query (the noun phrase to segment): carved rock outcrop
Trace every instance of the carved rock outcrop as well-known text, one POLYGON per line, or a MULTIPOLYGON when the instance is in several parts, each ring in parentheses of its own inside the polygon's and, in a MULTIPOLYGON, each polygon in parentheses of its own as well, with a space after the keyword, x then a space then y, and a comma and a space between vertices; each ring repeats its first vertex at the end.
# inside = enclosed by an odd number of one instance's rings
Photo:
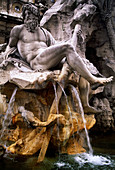
MULTIPOLYGON (((53 148, 57 152, 60 145, 60 152, 63 153, 74 154, 84 152, 86 151, 84 147, 84 139, 82 134, 84 130, 84 124, 80 113, 79 112, 79 108, 78 103, 72 103, 72 99, 71 92, 66 96, 64 96, 63 92, 56 80, 55 81, 54 76, 64 82, 60 74, 55 75, 60 71, 53 72, 33 73, 29 73, 29 79, 27 72, 26 74, 19 71, 15 69, 10 71, 4 71, 4 76, 2 71, 0 72, 1 76, 0 80, 1 84, 1 93, 6 96, 8 104, 4 102, 6 104, 6 108, 10 108, 11 101, 10 99, 15 88, 17 89, 15 96, 14 104, 10 114, 9 114, 7 118, 8 110, 3 113, 6 115, 3 120, 3 126, 1 130, 2 136, 2 141, 12 141, 13 143, 7 148, 10 152, 19 154, 24 155, 32 155, 39 151, 40 151, 38 159, 38 163, 39 162, 43 161, 48 147, 53 148), (56 96, 55 87, 56 89, 55 83, 57 83, 57 91, 57 96, 58 102, 56 102, 56 96), (5 125, 4 121, 7 122, 11 119, 5 130, 5 125), (16 74, 12 74, 14 70, 15 73, 16 74)), ((96 121, 93 115, 85 115, 87 129, 90 129, 94 125, 96 121)), ((61 71, 65 76, 65 80, 68 81, 67 76, 67 71, 61 71)), ((1 112, 3 111, 1 106, 1 112)))
MULTIPOLYGON (((39 72, 22 72, 15 68, 11 65, 5 70, 0 69, 0 81, 1 101, 0 105, 1 119, 0 125, 2 127, 10 100, 10 99, 15 88, 17 88, 14 105, 13 109, 9 115, 10 122, 6 129, 6 133, 2 137, 3 140, 14 142, 7 149, 13 153, 25 155, 31 155, 39 151, 38 163, 39 162, 43 161, 46 152, 48 148, 52 148, 57 151, 60 145, 60 152, 63 153, 73 154, 85 152, 84 141, 84 127, 79 108, 76 98, 72 94, 69 87, 70 84, 74 85, 79 93, 77 86, 79 83, 79 76, 74 74, 71 69, 68 69, 69 66, 65 64, 62 70, 39 72), (65 94, 63 88, 67 93, 67 97, 65 94), (68 109, 68 104, 69 102, 70 109, 68 109)), ((41 25, 49 30, 57 41, 67 41, 71 39, 73 31, 76 25, 78 26, 76 47, 75 49, 82 58, 86 58, 90 60, 104 76, 115 75, 114 56, 114 48, 110 44, 114 45, 114 38, 110 42, 109 39, 113 33, 108 34, 108 30, 106 30, 100 17, 98 6, 91 0, 86 1, 82 0, 78 1, 74 0, 70 1, 57 0, 45 13, 41 21, 41 25)), ((101 110, 101 114, 96 116, 98 127, 104 131, 112 129, 114 131, 114 116, 115 108, 112 99, 115 99, 115 83, 114 81, 105 87, 102 99, 94 99, 94 107, 101 110)), ((93 127, 96 121, 93 115, 85 115, 87 129, 93 127)), ((98 93, 103 91, 103 89, 99 89, 94 91, 90 90, 90 95, 98 93)), ((115 4, 112 9, 112 22, 115 15, 114 12, 115 4)), ((99 73, 96 69, 92 69, 93 74, 97 74, 99 73)), ((109 21, 106 26, 111 26, 109 21)), ((0 50, 3 50, 1 45, 0 50)))

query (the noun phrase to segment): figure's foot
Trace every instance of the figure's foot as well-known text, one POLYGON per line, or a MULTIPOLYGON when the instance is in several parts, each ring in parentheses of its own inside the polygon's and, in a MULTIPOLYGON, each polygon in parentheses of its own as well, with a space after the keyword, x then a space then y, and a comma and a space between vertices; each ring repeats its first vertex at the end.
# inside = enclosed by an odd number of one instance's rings
POLYGON ((83 107, 84 109, 84 113, 87 114, 96 114, 101 112, 101 110, 98 110, 93 107, 89 106, 85 106, 83 107))
POLYGON ((98 77, 100 78, 95 78, 94 83, 106 84, 107 83, 111 82, 113 80, 113 76, 112 76, 108 78, 102 78, 98 77))

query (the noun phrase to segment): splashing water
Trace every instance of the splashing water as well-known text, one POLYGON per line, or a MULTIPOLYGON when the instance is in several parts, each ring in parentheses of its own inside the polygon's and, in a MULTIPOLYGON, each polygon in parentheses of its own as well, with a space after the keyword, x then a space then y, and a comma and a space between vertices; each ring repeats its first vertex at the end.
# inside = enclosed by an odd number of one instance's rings
POLYGON ((74 158, 72 162, 72 156, 70 159, 68 159, 55 163, 56 167, 56 168, 63 169, 68 169, 72 170, 77 169, 75 170, 80 169, 97 169, 99 168, 100 170, 101 166, 104 170, 105 169, 107 168, 108 169, 113 167, 114 165, 114 161, 113 163, 110 157, 106 157, 99 155, 101 156, 97 155, 93 156, 93 155, 86 153, 81 153, 83 154, 78 154, 74 157, 73 158, 74 158))
MULTIPOLYGON (((75 162, 77 163, 76 166, 77 167, 80 169, 83 169, 81 168, 85 167, 85 169, 89 167, 90 168, 94 168, 98 167, 96 168, 103 166, 103 167, 106 166, 113 167, 115 163, 113 161, 109 156, 107 157, 100 155, 93 155, 93 150, 91 145, 90 140, 86 126, 86 122, 83 109, 81 101, 78 93, 75 87, 71 85, 70 86, 72 89, 75 95, 78 102, 81 115, 83 120, 85 132, 86 134, 87 142, 89 149, 89 153, 84 153, 78 154, 74 156, 73 157, 75 162)), ((55 162, 56 167, 60 169, 63 168, 67 168, 68 170, 68 168, 72 170, 74 169, 72 163, 72 167, 70 162, 70 165, 68 160, 68 162, 62 161, 61 162, 61 158, 56 164, 55 162)), ((62 88, 60 84, 60 86, 66 98, 67 106, 68 104, 68 102, 66 94, 63 88, 63 86, 62 88)))
POLYGON ((61 160, 55 163, 56 167, 56 168, 63 169, 68 169, 72 170, 76 169, 77 170, 77 169, 81 170, 86 169, 100 169, 102 168, 104 170, 114 169, 115 165, 115 162, 110 156, 104 155, 105 156, 101 155, 92 155, 88 153, 80 153, 82 154, 77 154, 73 156, 70 156, 70 154, 67 158, 67 156, 60 159, 61 160))
POLYGON ((62 162, 58 162, 54 164, 59 168, 64 168, 62 167, 69 169, 67 168, 71 169, 72 168, 70 164, 68 163, 62 162))
POLYGON ((89 149, 89 153, 87 153, 77 154, 74 158, 77 163, 81 166, 83 166, 83 165, 88 163, 89 165, 89 163, 93 165, 99 166, 108 165, 112 164, 111 160, 108 158, 101 156, 97 155, 93 155, 93 150, 91 145, 90 140, 86 126, 86 121, 84 115, 84 113, 81 101, 78 93, 75 87, 71 85, 70 85, 72 89, 73 90, 79 105, 79 107, 83 121, 84 125, 85 132, 86 134, 87 142, 89 149))
POLYGON ((75 161, 81 166, 82 166, 88 163, 89 165, 89 163, 93 165, 103 166, 104 165, 111 165, 112 163, 112 162, 109 157, 107 158, 103 156, 96 155, 92 155, 87 153, 84 153, 80 154, 76 154, 78 155, 74 157, 75 161))
POLYGON ((84 125, 85 132, 86 134, 87 142, 89 149, 89 154, 93 155, 91 154, 93 154, 93 150, 91 145, 90 140, 86 126, 86 122, 83 109, 81 101, 78 93, 76 89, 73 85, 70 85, 70 86, 72 89, 75 95, 78 102, 79 107, 83 121, 84 125))
POLYGON ((9 102, 5 117, 4 118, 4 122, 3 120, 2 126, 0 140, 1 140, 3 136, 5 131, 7 131, 8 126, 11 124, 12 118, 13 108, 14 106, 15 96, 18 88, 16 87, 14 90, 9 102))
POLYGON ((64 162, 63 162, 57 162, 56 165, 60 168, 66 165, 65 164, 64 162))

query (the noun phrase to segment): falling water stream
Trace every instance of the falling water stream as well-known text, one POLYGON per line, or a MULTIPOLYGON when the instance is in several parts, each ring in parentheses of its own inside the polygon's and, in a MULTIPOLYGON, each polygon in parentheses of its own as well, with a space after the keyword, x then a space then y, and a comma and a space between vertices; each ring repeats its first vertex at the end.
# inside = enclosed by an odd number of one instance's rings
MULTIPOLYGON (((90 140, 86 126, 86 122, 83 109, 81 101, 78 93, 76 89, 73 85, 70 85, 70 86, 72 89, 75 95, 78 102, 81 115, 83 120, 85 132, 86 134, 87 142, 89 149, 89 154, 93 154, 93 150, 91 145, 90 140)), ((60 85, 62 84, 59 84, 65 96, 67 105, 68 106, 68 110, 70 114, 71 118, 72 116, 71 112, 67 98, 67 96, 62 86, 60 85)))
POLYGON ((57 114, 59 114, 58 104, 57 97, 56 84, 54 82, 53 84, 55 95, 56 106, 57 114))
MULTIPOLYGON (((4 116, 4 120, 3 120, 1 132, 0 139, 1 143, 3 143, 2 138, 4 136, 4 132, 6 135, 7 131, 7 130, 10 124, 11 124, 12 118, 13 108, 14 106, 15 96, 18 88, 16 87, 13 92, 9 102, 8 105, 7 112, 6 110, 6 115, 4 116)), ((6 143, 5 141, 5 143, 4 146, 6 143)))
POLYGON ((72 89, 75 95, 78 102, 79 107, 82 118, 83 119, 84 127, 86 135, 87 142, 89 150, 89 153, 87 153, 77 154, 74 159, 75 159, 75 160, 78 164, 83 165, 89 163, 95 165, 110 165, 111 163, 111 162, 108 158, 101 156, 97 155, 93 155, 93 150, 91 145, 90 140, 86 126, 86 122, 84 114, 84 112, 80 98, 78 93, 76 89, 73 85, 70 85, 70 86, 72 89))
POLYGON ((84 126, 86 136, 87 140, 87 142, 89 149, 89 154, 93 154, 93 150, 91 145, 90 140, 86 126, 86 122, 84 114, 84 112, 80 98, 78 93, 75 87, 71 85, 70 86, 72 89, 75 95, 78 102, 79 107, 82 118, 84 126))
MULTIPOLYGON (((59 113, 58 104, 57 93, 56 88, 56 84, 54 82, 53 84, 55 96, 56 107, 57 113, 58 115, 59 113)), ((60 138, 59 129, 59 127, 57 126, 57 134, 58 140, 60 138)), ((60 144, 58 145, 59 157, 59 163, 60 161, 60 144)), ((58 126, 59 124, 59 119, 57 119, 57 124, 58 126)))
MULTIPOLYGON (((93 155, 93 150, 91 145, 90 140, 86 126, 86 122, 84 114, 84 112, 80 98, 78 93, 75 87, 71 85, 70 86, 74 93, 78 102, 79 107, 81 115, 83 120, 84 126, 87 142, 88 147, 89 149, 88 153, 84 153, 75 155, 74 158, 75 162, 78 163, 79 167, 80 168, 84 168, 82 167, 88 164, 92 167, 97 166, 111 166, 111 164, 113 168, 114 161, 109 158, 110 157, 105 157, 101 155, 102 156, 98 155, 93 155)), ((66 167, 67 169, 70 168, 68 169, 73 169, 71 165, 70 164, 66 162, 66 163, 62 161, 59 158, 59 160, 56 164, 55 162, 56 168, 57 166, 60 170, 61 169, 66 167)), ((63 92, 66 99, 67 107, 68 105, 68 110, 70 114, 70 116, 72 116, 68 101, 67 96, 62 86, 60 85, 62 84, 59 84, 61 89, 62 89, 63 92)), ((56 90, 55 88, 55 92, 56 94, 56 90)))
MULTIPOLYGON (((65 169, 74 170, 78 170, 76 169, 82 170, 86 169, 90 170, 94 169, 99 170, 99 169, 104 170, 110 170, 108 169, 114 170, 115 166, 115 155, 111 156, 107 155, 109 154, 104 155, 99 153, 98 155, 93 155, 93 151, 88 134, 88 132, 86 128, 86 121, 84 116, 84 112, 82 106, 79 96, 79 95, 75 87, 71 86, 72 89, 75 94, 79 104, 81 114, 83 119, 85 132, 86 132, 86 136, 89 149, 89 152, 75 155, 58 155, 58 159, 57 157, 51 157, 53 158, 47 157, 45 157, 44 162, 43 164, 37 165, 36 166, 36 162, 38 158, 35 156, 30 157, 26 159, 19 157, 18 157, 14 154, 7 153, 4 155, 4 159, 1 161, 0 162, 0 169, 8 170, 12 169, 23 170, 21 169, 28 170, 41 170, 39 169, 46 170, 52 170, 56 169, 60 170, 65 169)), ((4 118, 3 124, 1 132, 0 141, 1 143, 1 138, 3 137, 4 133, 8 128, 11 123, 11 115, 13 111, 14 104, 16 92, 17 92, 17 88, 15 88, 12 95, 8 105, 8 108, 6 114, 4 118)), ((59 113, 58 106, 58 102, 56 89, 56 85, 54 83, 55 99, 57 104, 56 106, 57 110, 57 114, 59 113)), ((71 116, 71 111, 69 106, 66 94, 63 88, 63 87, 60 86, 64 94, 68 106, 68 110, 70 113, 71 116)), ((2 143, 5 145, 6 145, 6 143, 2 143)), ((111 148, 113 153, 113 149, 111 148)), ((111 144, 109 147, 109 149, 111 145, 112 146, 111 144)), ((111 142, 113 141, 112 139, 111 142)))
POLYGON ((61 89, 64 94, 66 101, 68 109, 70 116, 71 119, 72 117, 72 115, 70 107, 68 101, 67 96, 64 90, 64 89, 60 83, 58 83, 61 89))

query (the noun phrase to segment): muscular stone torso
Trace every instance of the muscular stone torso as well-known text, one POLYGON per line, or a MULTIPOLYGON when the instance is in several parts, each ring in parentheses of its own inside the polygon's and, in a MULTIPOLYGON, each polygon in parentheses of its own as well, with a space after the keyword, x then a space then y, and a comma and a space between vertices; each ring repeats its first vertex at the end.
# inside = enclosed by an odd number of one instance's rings
POLYGON ((43 31, 38 27, 35 29, 37 29, 34 33, 28 32, 24 26, 23 26, 21 31, 19 35, 19 39, 17 45, 18 50, 21 56, 29 62, 33 59, 38 55, 39 55, 40 52, 44 50, 44 48, 47 48, 46 39, 46 38, 43 31))

